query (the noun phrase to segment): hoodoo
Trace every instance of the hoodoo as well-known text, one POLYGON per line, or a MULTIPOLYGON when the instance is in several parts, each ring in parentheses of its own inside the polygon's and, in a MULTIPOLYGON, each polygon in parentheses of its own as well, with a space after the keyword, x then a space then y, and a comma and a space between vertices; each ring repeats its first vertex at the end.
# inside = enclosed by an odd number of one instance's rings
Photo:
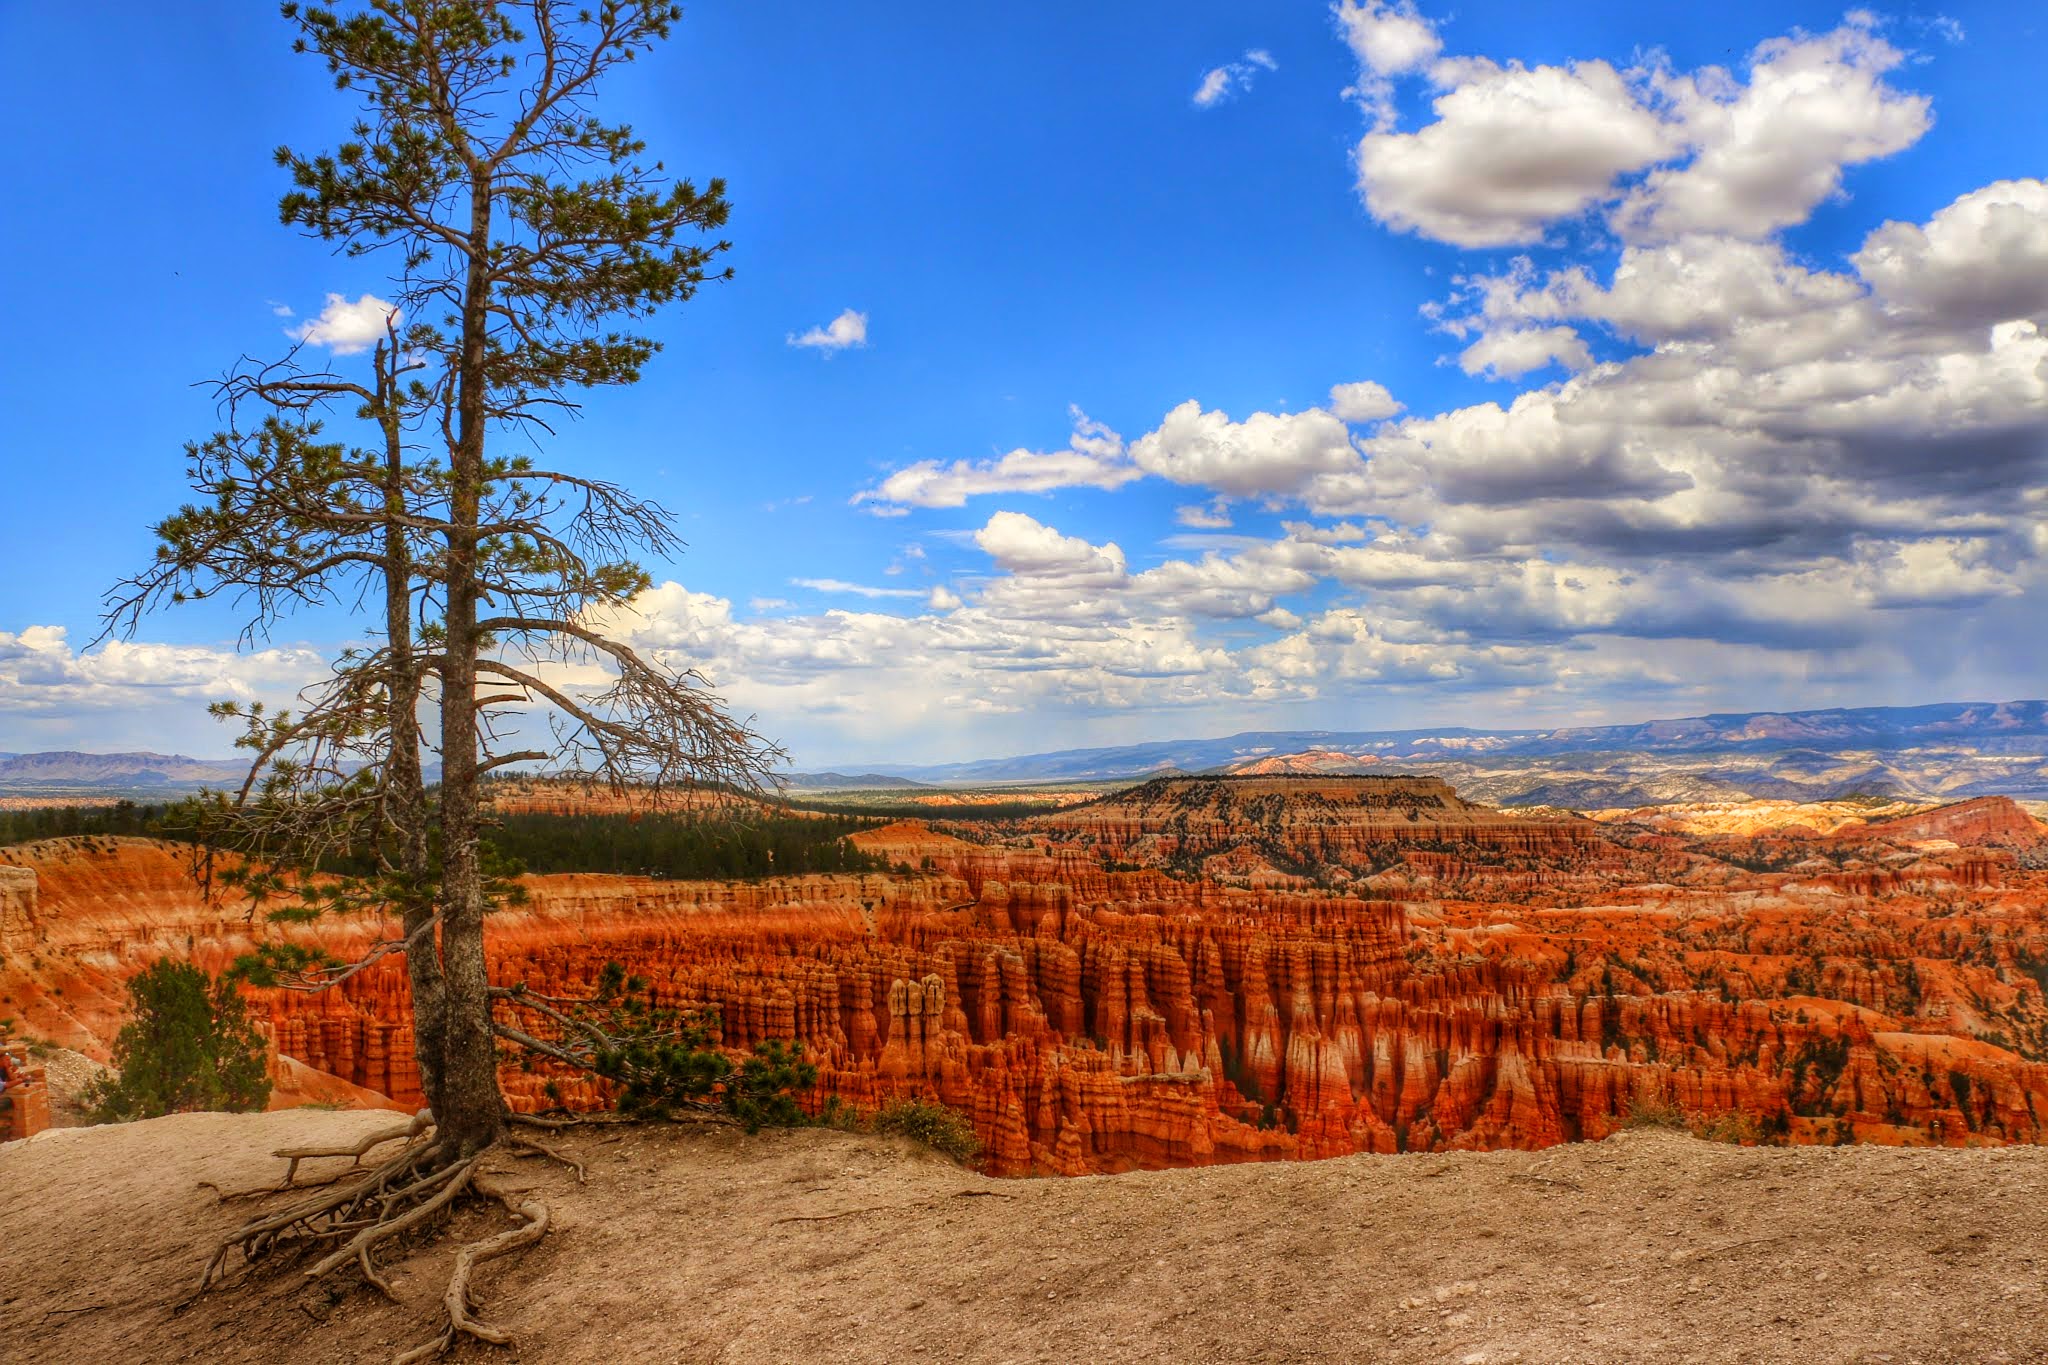
MULTIPOLYGON (((1958 820, 1849 828, 1827 842, 1681 835, 1644 825, 1523 817, 1467 802, 1434 778, 1169 778, 973 839, 907 820, 853 836, 897 872, 700 883, 576 874, 528 877, 528 902, 491 915, 488 940, 496 978, 561 996, 587 993, 608 961, 627 963, 665 1004, 716 1012, 723 1046, 795 1038, 821 1070, 812 1104, 934 1098, 970 1114, 994 1172, 1076 1173, 1376 1151, 1539 1146, 1613 1132, 1633 1107, 1661 1105, 1761 1136, 1949 1144, 2040 1140, 2048 1110, 2048 965, 2026 947, 2043 941, 2048 873, 2008 847, 1957 847, 1958 820)), ((249 926, 196 894, 171 848, 139 840, 55 840, 10 854, 41 879, 34 955, 0 968, 0 1011, 97 1056, 117 1025, 121 980, 158 955, 183 952, 217 968, 245 945, 249 926)), ((405 974, 393 959, 323 994, 254 990, 252 1000, 283 1055, 406 1106, 419 1101, 405 974)), ((517 1107, 604 1105, 602 1084, 545 1065, 503 1073, 517 1107)), ((355 954, 384 929, 361 915, 298 931, 355 954)))

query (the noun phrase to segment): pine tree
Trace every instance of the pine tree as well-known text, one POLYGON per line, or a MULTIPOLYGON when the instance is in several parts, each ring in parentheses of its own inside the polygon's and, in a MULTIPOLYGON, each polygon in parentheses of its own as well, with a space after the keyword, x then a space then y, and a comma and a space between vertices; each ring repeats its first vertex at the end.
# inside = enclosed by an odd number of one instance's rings
MULTIPOLYGON (((224 597, 246 608, 245 636, 258 639, 295 609, 369 601, 381 608, 375 643, 343 654, 293 713, 220 705, 253 756, 248 781, 193 813, 216 872, 282 921, 371 906, 393 914, 399 932, 354 963, 331 963, 295 944, 274 944, 249 970, 293 987, 329 987, 384 956, 403 953, 411 986, 416 1049, 433 1129, 365 1179, 310 1202, 284 1233, 253 1222, 240 1243, 251 1254, 367 1221, 313 1267, 319 1273, 369 1259, 420 1199, 441 1198, 448 1179, 485 1187, 475 1162, 507 1133, 497 1056, 518 992, 489 981, 483 917, 510 889, 484 837, 481 780, 500 767, 542 764, 616 785, 758 787, 781 754, 725 709, 693 671, 641 653, 599 624, 651 582, 635 558, 681 548, 661 507, 533 454, 589 388, 635 383, 659 346, 632 325, 719 277, 727 207, 722 181, 671 180, 628 127, 597 118, 595 100, 608 75, 670 36, 679 6, 618 0, 370 0, 350 12, 283 4, 297 41, 361 107, 345 141, 330 152, 277 151, 291 187, 279 202, 282 222, 390 268, 384 335, 361 374, 312 367, 299 350, 270 365, 238 365, 218 385, 228 427, 187 451, 197 502, 160 524, 156 562, 116 590, 108 628, 132 632, 144 612, 195 597, 224 597), (592 692, 560 685, 550 663, 599 664, 610 683, 592 692), (420 755, 431 746, 442 759, 438 789, 426 786, 420 755)), ((454 1308, 447 1333, 496 1338, 454 1308)))
POLYGON ((189 962, 161 958, 127 983, 133 1018, 120 1029, 113 1047, 114 1073, 93 1083, 85 1097, 95 1123, 123 1122, 191 1111, 251 1111, 263 1109, 273 1088, 266 1072, 266 1041, 248 1019, 245 1004, 232 980, 212 980, 189 962))

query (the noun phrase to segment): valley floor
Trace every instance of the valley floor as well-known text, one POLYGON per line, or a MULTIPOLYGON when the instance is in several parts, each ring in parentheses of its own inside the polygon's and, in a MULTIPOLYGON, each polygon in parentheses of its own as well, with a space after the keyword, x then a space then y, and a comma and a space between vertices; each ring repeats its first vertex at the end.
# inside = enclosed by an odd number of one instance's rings
MULTIPOLYGON (((1738 1149, 1655 1129, 1537 1152, 1366 1157, 1059 1180, 991 1181, 902 1142, 813 1130, 745 1136, 726 1128, 588 1127, 565 1139, 590 1165, 588 1184, 541 1162, 502 1160, 510 1183, 539 1187, 558 1220, 540 1247, 479 1271, 482 1316, 517 1333, 516 1351, 465 1345, 448 1360, 541 1362, 752 1361, 1987 1362, 2048 1360, 2048 1149, 1738 1149)), ((381 1361, 427 1337, 451 1250, 445 1239, 387 1267, 402 1303, 277 1275, 213 1293, 180 1314, 170 1307, 195 1281, 207 1247, 255 1206, 217 1199, 276 1181, 272 1147, 347 1140, 391 1121, 388 1114, 302 1110, 248 1116, 189 1115, 122 1127, 57 1130, 0 1149, 0 1361, 381 1361)), ((499 1225, 467 1212, 456 1230, 480 1236, 499 1225)))

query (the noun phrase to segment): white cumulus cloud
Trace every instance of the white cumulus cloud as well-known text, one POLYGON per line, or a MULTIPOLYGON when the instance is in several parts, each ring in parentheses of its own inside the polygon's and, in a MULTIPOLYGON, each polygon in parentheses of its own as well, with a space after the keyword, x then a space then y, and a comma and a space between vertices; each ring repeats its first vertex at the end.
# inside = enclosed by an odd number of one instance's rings
POLYGON ((1534 370, 1555 364, 1577 371, 1591 365, 1591 355, 1582 337, 1569 325, 1526 327, 1489 331, 1462 352, 1458 362, 1467 375, 1485 374, 1496 379, 1514 379, 1534 370))
POLYGON ((1370 422, 1394 416, 1404 408, 1382 384, 1370 380, 1334 385, 1330 391, 1329 410, 1345 422, 1354 423, 1370 422))
POLYGON ((1243 497, 1286 494, 1304 488, 1319 475, 1347 472, 1360 462, 1344 422, 1327 410, 1312 408, 1289 414, 1255 413, 1238 423, 1219 410, 1206 410, 1192 398, 1170 410, 1157 429, 1131 443, 1131 458, 1141 469, 1179 484, 1204 486, 1228 495, 1243 497))
POLYGON ((828 353, 866 346, 868 331, 868 314, 848 308, 822 327, 815 326, 800 334, 792 333, 785 339, 789 346, 815 349, 828 353))
POLYGON ((387 326, 395 326, 403 320, 402 313, 395 306, 367 293, 350 303, 342 294, 328 293, 322 310, 318 315, 287 331, 287 335, 300 342, 326 347, 338 354, 354 354, 370 349, 387 336, 387 326))

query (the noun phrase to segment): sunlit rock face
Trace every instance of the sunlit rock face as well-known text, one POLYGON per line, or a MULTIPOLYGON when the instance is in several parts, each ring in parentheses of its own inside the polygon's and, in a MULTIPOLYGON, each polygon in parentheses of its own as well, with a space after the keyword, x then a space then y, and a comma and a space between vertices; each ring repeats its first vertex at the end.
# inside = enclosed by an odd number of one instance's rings
POLYGON ((1106 859, 1205 872, 1226 878, 1256 869, 1313 873, 1368 872, 1411 849, 1486 851, 1484 855, 1566 856, 1597 843, 1597 830, 1585 819, 1517 815, 1464 801, 1440 778, 1399 776, 1280 776, 1161 778, 1115 795, 1040 818, 1036 823, 1068 843, 1098 849, 1106 859))
MULTIPOLYGON (((1633 1107, 1668 1106, 1737 1137, 1930 1143, 2041 1141, 2048 1112, 2048 864, 2041 827, 2008 803, 1983 802, 1815 833, 1793 813, 1757 833, 1700 836, 1645 820, 1528 819, 1472 805, 1429 779, 1372 788, 1273 778, 1273 789, 1175 780, 971 840, 908 821, 855 836, 904 872, 719 884, 573 875, 530 878, 530 902, 491 917, 493 973, 559 996, 587 992, 610 960, 649 980, 661 1003, 717 1010, 726 1047, 794 1037, 821 1069, 813 1104, 933 1097, 971 1114, 993 1171, 1071 1174, 1347 1153, 1538 1146, 1608 1134, 1633 1107)), ((143 840, 56 841, 0 854, 40 879, 34 954, 0 967, 0 1012, 98 1056, 118 1026, 125 976, 166 952, 224 966, 254 932, 235 910, 199 897, 175 851, 143 840)), ((418 1102, 403 967, 393 958, 325 993, 250 992, 284 1056, 404 1104, 418 1102)), ((517 1107, 604 1104, 603 1087, 573 1072, 506 1066, 505 1087, 517 1107)), ((317 930, 335 952, 361 951, 389 929, 365 916, 317 930)))

